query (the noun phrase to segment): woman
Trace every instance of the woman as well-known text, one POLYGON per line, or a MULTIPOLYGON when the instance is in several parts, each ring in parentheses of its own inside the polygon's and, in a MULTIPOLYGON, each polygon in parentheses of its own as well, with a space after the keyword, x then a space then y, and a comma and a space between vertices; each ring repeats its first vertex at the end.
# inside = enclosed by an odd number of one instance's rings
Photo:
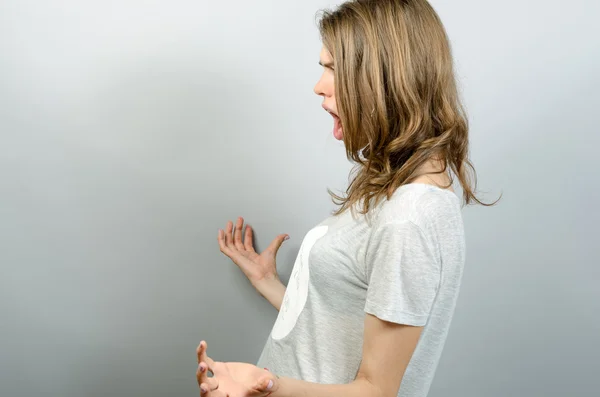
POLYGON ((425 0, 359 0, 347 2, 323 16, 319 23, 323 46, 319 61, 325 70, 314 91, 323 98, 323 106, 334 118, 333 136, 344 143, 348 155, 358 166, 344 198, 330 192, 340 209, 306 234, 286 290, 278 278, 275 263, 276 252, 288 235, 279 235, 260 256, 252 246, 252 229, 239 218, 235 227, 228 221, 226 231, 219 230, 218 240, 222 252, 237 264, 261 294, 280 311, 257 365, 241 363, 214 363, 207 355, 204 340, 198 348, 198 379, 202 396, 214 397, 263 396, 361 397, 426 396, 442 351, 458 295, 466 255, 460 201, 452 189, 453 178, 459 179, 465 203, 480 202, 475 195, 471 180, 475 173, 468 159, 468 127, 459 102, 448 40, 437 14, 425 0))

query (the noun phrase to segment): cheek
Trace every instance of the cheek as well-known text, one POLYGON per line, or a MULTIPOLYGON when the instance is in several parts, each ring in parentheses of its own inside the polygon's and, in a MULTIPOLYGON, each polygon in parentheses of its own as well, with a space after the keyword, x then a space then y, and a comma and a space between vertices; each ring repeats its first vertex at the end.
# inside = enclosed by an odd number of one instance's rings
POLYGON ((334 96, 335 95, 335 91, 334 78, 332 73, 331 73, 324 77, 324 87, 325 85, 327 91, 330 96, 334 96))

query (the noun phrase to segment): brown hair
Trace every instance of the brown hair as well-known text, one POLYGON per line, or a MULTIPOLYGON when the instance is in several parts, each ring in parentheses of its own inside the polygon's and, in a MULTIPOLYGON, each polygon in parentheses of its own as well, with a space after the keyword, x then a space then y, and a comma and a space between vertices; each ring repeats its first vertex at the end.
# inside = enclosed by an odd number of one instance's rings
POLYGON ((343 3, 335 11, 324 11, 319 21, 319 28, 323 44, 333 57, 336 101, 344 132, 344 142, 348 159, 357 163, 356 173, 346 191, 347 197, 341 197, 328 190, 334 202, 341 207, 333 214, 338 215, 359 201, 363 202, 362 215, 371 209, 371 199, 375 199, 375 206, 385 195, 388 200, 397 188, 418 178, 417 169, 431 159, 438 159, 443 165, 443 173, 450 167, 451 184, 455 175, 461 184, 465 205, 474 202, 484 205, 475 195, 476 173, 468 157, 468 122, 457 91, 450 45, 444 28, 437 14, 426 0, 355 0, 343 3))

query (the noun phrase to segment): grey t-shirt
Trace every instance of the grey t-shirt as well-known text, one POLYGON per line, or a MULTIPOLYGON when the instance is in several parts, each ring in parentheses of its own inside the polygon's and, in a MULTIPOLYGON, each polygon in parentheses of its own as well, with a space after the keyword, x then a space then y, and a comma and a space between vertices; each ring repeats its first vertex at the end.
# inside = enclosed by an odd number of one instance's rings
POLYGON ((389 201, 384 201, 369 212, 369 217, 356 213, 355 219, 349 210, 338 216, 330 216, 306 234, 295 262, 279 314, 258 362, 258 366, 267 368, 279 375, 326 384, 346 384, 354 380, 361 362, 365 312, 390 322, 425 327, 404 375, 398 397, 425 397, 430 387, 448 332, 459 290, 465 258, 465 245, 460 200, 453 192, 425 184, 413 183, 399 187, 389 201))

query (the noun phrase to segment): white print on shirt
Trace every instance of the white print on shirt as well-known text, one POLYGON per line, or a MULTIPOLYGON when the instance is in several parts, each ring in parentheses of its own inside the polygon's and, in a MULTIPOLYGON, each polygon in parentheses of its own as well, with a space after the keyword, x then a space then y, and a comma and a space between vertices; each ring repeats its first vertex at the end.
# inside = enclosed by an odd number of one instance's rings
POLYGON ((327 233, 328 225, 314 227, 305 236, 296 259, 293 269, 284 297, 280 311, 272 331, 271 335, 273 339, 280 340, 287 336, 294 327, 306 303, 308 295, 309 269, 309 265, 308 261, 310 252, 315 243, 327 233))

